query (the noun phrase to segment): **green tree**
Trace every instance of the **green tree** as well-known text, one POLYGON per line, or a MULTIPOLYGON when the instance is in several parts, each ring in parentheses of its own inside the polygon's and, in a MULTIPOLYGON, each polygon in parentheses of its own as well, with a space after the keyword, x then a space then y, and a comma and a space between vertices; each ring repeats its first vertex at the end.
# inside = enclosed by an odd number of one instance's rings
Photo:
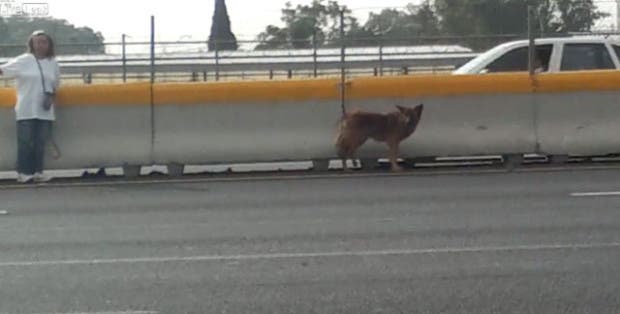
MULTIPOLYGON (((572 0, 555 0, 552 4, 558 15, 557 18, 549 18, 547 24, 549 27, 551 32, 557 33, 572 32, 585 32, 590 31, 592 27, 598 19, 609 16, 609 14, 598 11, 592 0, 582 0, 578 1, 572 0)), ((550 0, 544 0, 542 5, 549 5, 544 3, 550 0)))
POLYGON ((410 44, 419 37, 427 37, 440 35, 439 20, 434 10, 431 2, 427 0, 423 4, 418 6, 411 4, 407 6, 406 10, 389 9, 385 9, 378 13, 370 13, 368 20, 363 27, 367 36, 376 40, 372 42, 379 43, 396 45, 403 44, 410 44))
POLYGON ((0 44, 6 43, 9 38, 8 26, 5 21, 1 16, 0 19, 0 44))
MULTIPOLYGON (((527 1, 521 0, 435 0, 435 8, 440 20, 441 32, 446 35, 468 36, 483 35, 512 34, 523 35, 527 34, 527 17, 528 3, 534 5, 536 12, 535 31, 539 34, 543 33, 547 35, 570 32, 589 32, 597 20, 608 15, 598 11, 592 0, 531 0, 527 1)), ((465 41, 471 46, 477 45, 470 39, 465 41)))
POLYGON ((5 45, 0 50, 0 55, 5 56, 15 56, 22 53, 26 50, 26 43, 27 39, 33 31, 41 29, 50 34, 56 44, 56 54, 60 55, 67 54, 100 54, 105 53, 104 38, 102 34, 87 27, 76 27, 65 20, 49 18, 32 18, 20 16, 12 16, 4 19, 0 24, 0 36, 4 31, 7 31, 0 42, 5 45))
POLYGON ((210 51, 219 50, 238 50, 238 44, 235 35, 232 33, 230 20, 225 2, 225 0, 216 0, 214 14, 212 20, 211 32, 209 38, 208 48, 210 51))
POLYGON ((435 0, 435 6, 437 13, 441 18, 441 29, 443 34, 450 35, 458 35, 505 34, 521 34, 526 32, 527 28, 527 2, 523 0, 435 0))
POLYGON ((527 30, 527 3, 534 5, 537 11, 538 28, 545 28, 552 33, 590 31, 595 21, 609 15, 599 11, 592 0, 532 0, 528 1, 520 0, 435 0, 436 9, 441 18, 443 32, 451 34, 505 34, 509 33, 520 34, 527 30))
POLYGON ((313 46, 313 38, 319 46, 334 46, 340 44, 340 10, 344 10, 345 16, 346 33, 358 32, 361 29, 357 20, 352 16, 351 12, 346 6, 342 7, 336 1, 315 0, 309 5, 298 5, 294 8, 291 3, 287 2, 282 12, 281 21, 285 24, 282 28, 274 25, 268 25, 265 30, 257 38, 260 43, 255 49, 298 48, 308 48, 313 46))
MULTIPOLYGON (((536 7, 536 34, 553 34, 569 32, 583 32, 590 31, 596 20, 607 15, 598 11, 592 0, 426 0, 420 5, 409 4, 405 10, 393 9, 385 9, 377 13, 370 13, 367 21, 362 27, 345 6, 346 43, 350 46, 376 45, 380 43, 393 45, 410 44, 421 44, 420 37, 444 37, 425 41, 422 43, 448 43, 465 45, 475 49, 485 49, 507 40, 525 36, 527 28, 528 3, 536 7)), ((300 5, 293 7, 289 1, 282 11, 282 27, 270 25, 257 37, 260 42, 256 49, 291 48, 311 48, 313 36, 319 45, 328 46, 339 45, 339 11, 341 7, 337 1, 314 0, 308 5, 300 5)))

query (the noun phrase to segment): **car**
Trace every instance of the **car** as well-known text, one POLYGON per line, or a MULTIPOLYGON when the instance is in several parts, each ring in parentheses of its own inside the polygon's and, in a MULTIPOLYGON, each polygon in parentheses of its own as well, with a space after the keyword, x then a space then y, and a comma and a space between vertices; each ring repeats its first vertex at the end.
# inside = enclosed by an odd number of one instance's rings
MULTIPOLYGON (((535 63, 536 71, 541 73, 548 72, 553 73, 565 71, 596 70, 615 70, 620 68, 620 41, 603 37, 562 37, 558 38, 544 38, 535 40, 536 50, 536 58, 535 63)), ((528 54, 529 40, 519 40, 501 44, 479 55, 454 71, 453 74, 478 74, 502 72, 517 72, 528 71, 528 54)))

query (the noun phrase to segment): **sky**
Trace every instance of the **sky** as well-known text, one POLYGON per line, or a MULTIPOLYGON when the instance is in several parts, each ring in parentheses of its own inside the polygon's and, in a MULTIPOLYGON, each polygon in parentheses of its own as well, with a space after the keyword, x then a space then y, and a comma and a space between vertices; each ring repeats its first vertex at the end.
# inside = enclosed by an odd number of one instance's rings
MULTIPOLYGON (((205 40, 209 35, 214 5, 214 0, 152 0, 148 1, 122 0, 91 1, 83 0, 79 1, 71 0, 47 0, 50 15, 56 18, 62 18, 77 26, 88 26, 97 31, 101 31, 107 41, 118 41, 123 33, 137 39, 148 39, 150 32, 150 16, 155 15, 156 37, 160 40, 205 40)), ((281 9, 285 6, 286 0, 226 0, 233 32, 240 39, 252 40, 270 24, 280 24, 281 9)), ((339 3, 354 9, 354 14, 364 21, 370 11, 378 11, 386 7, 403 7, 410 3, 416 3, 421 0, 338 0, 339 3)), ((292 0, 293 4, 308 4, 311 0, 302 1, 292 0)))
MULTIPOLYGON (((169 41, 186 40, 206 40, 209 34, 214 5, 214 0, 103 0, 96 1, 90 0, 0 0, 0 6, 3 2, 24 3, 46 3, 52 17, 65 19, 76 26, 87 26, 103 34, 107 42, 119 42, 122 34, 127 34, 131 40, 148 40, 150 32, 150 16, 155 15, 156 39, 169 41)), ((285 6, 286 0, 226 0, 233 31, 238 39, 251 40, 269 24, 280 24, 281 9, 285 6)), ((354 15, 364 22, 371 11, 378 11, 387 7, 403 8, 409 3, 418 3, 422 0, 339 0, 339 4, 346 5, 353 10, 354 15)), ((612 13, 614 17, 601 23, 601 27, 608 28, 615 25, 615 7, 613 0, 595 0, 602 10, 612 13)), ((294 4, 308 4, 312 0, 290 0, 294 4)))

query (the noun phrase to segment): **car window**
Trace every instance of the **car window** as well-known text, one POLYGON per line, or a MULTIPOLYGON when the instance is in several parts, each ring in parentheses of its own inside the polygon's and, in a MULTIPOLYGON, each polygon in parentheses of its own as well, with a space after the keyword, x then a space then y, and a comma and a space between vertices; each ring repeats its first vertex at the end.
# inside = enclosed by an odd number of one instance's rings
POLYGON ((616 69, 608 50, 604 44, 566 44, 564 48, 561 67, 562 71, 588 70, 603 69, 616 69))
POLYGON ((618 57, 618 60, 620 60, 620 46, 616 45, 613 45, 613 48, 617 57, 618 57))
MULTIPOLYGON (((517 48, 510 51, 491 63, 486 68, 487 72, 505 72, 528 71, 528 60, 529 48, 526 46, 524 47, 517 48)), ((550 60, 552 52, 553 46, 549 44, 550 45, 538 45, 536 48, 536 52, 535 67, 538 72, 544 72, 548 70, 550 60)))
POLYGON ((486 64, 486 60, 490 59, 494 56, 503 51, 506 44, 504 44, 495 47, 480 54, 476 57, 468 62, 464 65, 456 70, 455 73, 459 74, 463 74, 474 73, 475 69, 480 65, 486 64))

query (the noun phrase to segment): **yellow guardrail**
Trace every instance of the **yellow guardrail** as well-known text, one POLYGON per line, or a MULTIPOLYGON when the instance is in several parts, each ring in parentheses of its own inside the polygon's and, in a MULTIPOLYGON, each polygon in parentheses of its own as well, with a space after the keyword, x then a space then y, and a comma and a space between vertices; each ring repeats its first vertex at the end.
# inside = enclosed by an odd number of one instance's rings
MULTIPOLYGON (((515 73, 476 75, 431 75, 357 78, 347 82, 346 97, 351 100, 374 98, 448 96, 485 94, 520 93, 529 93, 534 92, 545 93, 581 91, 620 90, 620 71, 582 71, 539 75, 532 78, 526 73, 515 73)), ((152 86, 154 105, 177 104, 270 103, 330 100, 339 99, 339 79, 320 79, 315 80, 265 81, 210 83, 172 83, 156 84, 152 86)), ((60 105, 142 105, 151 103, 151 87, 149 83, 134 83, 130 84, 67 86, 60 88, 58 101, 60 105)), ((0 91, 0 107, 13 106, 16 101, 15 90, 3 87, 0 91)))

